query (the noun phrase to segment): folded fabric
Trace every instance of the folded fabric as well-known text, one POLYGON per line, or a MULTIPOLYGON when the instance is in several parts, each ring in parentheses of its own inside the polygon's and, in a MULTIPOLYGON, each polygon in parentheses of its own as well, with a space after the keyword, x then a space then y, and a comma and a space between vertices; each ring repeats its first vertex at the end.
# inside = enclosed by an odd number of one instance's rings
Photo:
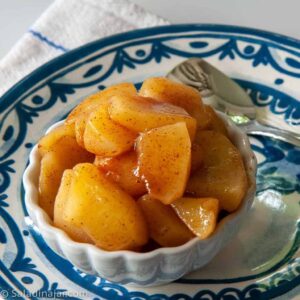
POLYGON ((43 14, 6 56, 0 62, 0 96, 19 80, 44 63, 57 56, 69 50, 94 40, 114 34, 131 30, 138 28, 142 28, 168 24, 168 22, 161 18, 146 11, 137 5, 127 0, 56 0, 43 14))

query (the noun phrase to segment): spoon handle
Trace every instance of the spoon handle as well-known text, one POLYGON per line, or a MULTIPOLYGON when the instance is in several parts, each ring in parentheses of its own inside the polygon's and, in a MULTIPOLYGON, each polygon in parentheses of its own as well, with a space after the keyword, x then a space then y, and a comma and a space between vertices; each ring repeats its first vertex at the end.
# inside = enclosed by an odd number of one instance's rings
POLYGON ((240 128, 244 130, 247 134, 252 135, 260 135, 269 137, 293 144, 294 145, 298 147, 300 147, 300 136, 282 129, 266 126, 262 124, 257 121, 254 120, 250 122, 249 123, 240 125, 240 128))

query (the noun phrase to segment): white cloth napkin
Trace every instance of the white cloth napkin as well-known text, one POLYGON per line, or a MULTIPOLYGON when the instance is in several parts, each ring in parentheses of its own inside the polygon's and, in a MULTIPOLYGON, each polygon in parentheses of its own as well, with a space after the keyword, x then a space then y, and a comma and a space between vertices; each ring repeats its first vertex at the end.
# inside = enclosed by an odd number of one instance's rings
POLYGON ((6 56, 0 62, 0 96, 19 80, 39 66, 53 58, 85 43, 110 35, 135 29, 168 24, 168 22, 157 16, 146 11, 137 5, 132 3, 127 0, 56 0, 43 14, 6 56))

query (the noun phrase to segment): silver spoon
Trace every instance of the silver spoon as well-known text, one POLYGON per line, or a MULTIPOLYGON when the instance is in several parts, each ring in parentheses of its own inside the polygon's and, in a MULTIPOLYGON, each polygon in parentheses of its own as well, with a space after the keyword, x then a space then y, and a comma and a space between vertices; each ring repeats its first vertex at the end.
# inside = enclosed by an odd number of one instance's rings
POLYGON ((263 124, 257 118, 256 109, 249 96, 241 87, 226 75, 202 59, 196 58, 192 58, 181 63, 168 73, 166 77, 173 80, 186 84, 195 88, 199 91, 205 104, 208 104, 214 107, 214 108, 227 114, 231 119, 235 123, 245 131, 248 135, 261 135, 266 136, 284 141, 300 147, 300 135, 292 132, 275 127, 263 124))

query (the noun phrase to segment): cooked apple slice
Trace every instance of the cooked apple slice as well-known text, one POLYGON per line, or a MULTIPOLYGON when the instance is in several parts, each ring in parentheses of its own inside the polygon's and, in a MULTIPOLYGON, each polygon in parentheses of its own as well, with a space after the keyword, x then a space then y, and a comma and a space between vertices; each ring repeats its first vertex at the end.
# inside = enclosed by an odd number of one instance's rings
POLYGON ((192 145, 191 152, 191 172, 193 172, 200 168, 202 164, 203 160, 203 152, 201 148, 197 143, 193 143, 192 145))
POLYGON ((183 108, 193 117, 197 120, 198 126, 200 128, 204 128, 208 121, 204 108, 200 94, 197 90, 193 88, 180 83, 175 82, 166 78, 160 77, 146 79, 139 92, 140 95, 146 97, 150 97, 162 102, 166 102, 183 108))
POLYGON ((169 204, 183 195, 190 172, 191 160, 191 143, 185 122, 182 122, 153 129, 147 132, 141 134, 137 141, 136 147, 138 155, 138 175, 143 179, 146 184, 147 189, 151 197, 160 200, 165 204, 169 204))
POLYGON ((203 162, 201 167, 191 176, 187 185, 187 192, 191 193, 197 197, 210 197, 217 198, 220 202, 220 207, 230 212, 236 210, 240 204, 246 192, 248 186, 247 177, 241 156, 238 150, 227 137, 218 132, 212 131, 203 131, 197 134, 197 142, 201 146, 203 153, 203 162))
POLYGON ((57 157, 54 152, 49 152, 42 157, 41 164, 39 180, 39 205, 49 216, 52 220, 53 216, 54 202, 59 187, 62 174, 63 174, 64 168, 60 161, 57 157))
POLYGON ((42 156, 46 154, 48 152, 52 151, 54 146, 56 145, 58 141, 66 136, 73 137, 75 137, 73 130, 72 130, 68 127, 64 125, 60 125, 44 136, 41 139, 38 144, 38 150, 40 155, 42 156))
POLYGON ((100 104, 106 101, 110 98, 115 95, 131 94, 134 95, 137 91, 132 83, 120 83, 107 88, 104 90, 94 94, 90 96, 76 106, 70 113, 67 118, 65 122, 68 126, 74 123, 78 118, 82 118, 86 119, 90 113, 94 111, 100 104))
MULTIPOLYGON (((64 170, 71 168, 78 163, 83 162, 90 162, 94 160, 94 156, 78 145, 75 138, 70 136, 65 136, 60 138, 57 142, 52 145, 49 142, 48 145, 51 145, 50 150, 43 155, 41 162, 41 166, 39 180, 39 204, 46 212, 52 219, 53 217, 54 201, 59 187, 61 178, 64 170)), ((49 135, 53 134, 51 132, 49 135)))
POLYGON ((172 203, 173 208, 179 217, 186 225, 191 231, 201 239, 204 239, 210 236, 214 231, 216 227, 219 210, 219 201, 214 198, 189 198, 185 197, 177 200, 172 203))
POLYGON ((194 235, 188 228, 180 219, 169 205, 164 205, 158 200, 152 198, 148 195, 144 195, 146 196, 141 197, 137 202, 143 212, 149 227, 150 237, 160 245, 163 247, 170 247, 182 245, 194 237, 194 235))
POLYGON ((96 156, 94 163, 97 167, 104 171, 107 177, 118 184, 123 190, 129 194, 134 197, 138 197, 147 193, 147 191, 144 183, 137 175, 137 157, 136 153, 132 150, 132 151, 113 157, 106 157, 96 156))
POLYGON ((82 137, 85 126, 82 126, 83 130, 79 131, 78 130, 79 126, 77 126, 77 134, 76 132, 76 123, 81 121, 81 124, 85 124, 85 122, 89 115, 101 104, 103 99, 106 97, 102 97, 102 92, 98 92, 98 93, 92 95, 87 98, 80 103, 72 110, 68 116, 65 121, 65 125, 71 129, 69 130, 73 130, 76 135, 76 139, 77 139, 79 144, 82 144, 83 139, 82 137), (79 136, 78 133, 79 133, 81 134, 79 136))
POLYGON ((90 114, 96 110, 103 103, 108 101, 112 96, 117 95, 135 95, 137 92, 133 84, 131 83, 120 83, 107 88, 102 91, 92 95, 87 98, 74 108, 68 116, 65 122, 66 126, 75 132, 76 137, 77 141, 80 146, 84 147, 84 137, 83 137, 86 124, 88 118, 90 114))
POLYGON ((82 148, 85 148, 84 141, 84 133, 86 125, 87 119, 87 117, 82 115, 83 116, 78 117, 74 124, 74 130, 77 142, 82 148))
POLYGON ((92 241, 82 228, 78 227, 71 223, 66 220, 64 214, 64 209, 67 201, 72 201, 69 196, 69 193, 72 182, 73 174, 72 170, 69 169, 64 171, 59 189, 55 200, 54 211, 54 225, 59 228, 66 232, 72 239, 78 242, 88 243, 92 243, 92 241))
POLYGON ((107 179, 105 175, 93 164, 86 163, 76 165, 73 169, 73 178, 69 194, 70 201, 65 204, 65 215, 66 221, 70 222, 78 227, 83 228, 96 245, 105 250, 111 251, 124 249, 129 250, 137 248, 147 243, 148 239, 148 229, 142 213, 135 200, 114 183, 107 179))
POLYGON ((143 132, 155 128, 179 122, 185 122, 190 134, 192 141, 194 137, 197 125, 196 120, 189 115, 185 110, 172 104, 159 102, 152 99, 139 96, 131 96, 133 95, 126 96, 122 95, 111 98, 111 105, 109 109, 109 113, 112 120, 133 131, 138 132, 143 132))
POLYGON ((89 117, 87 121, 86 126, 84 133, 84 145, 87 150, 97 155, 102 156, 115 156, 127 151, 131 149, 138 134, 114 122, 110 117, 108 113, 108 108, 110 105, 110 103, 106 102, 100 105, 89 117))
POLYGON ((226 127, 224 123, 216 113, 212 107, 208 105, 203 105, 205 106, 205 110, 208 117, 209 121, 205 129, 206 130, 210 130, 219 132, 228 137, 228 132, 226 127))

